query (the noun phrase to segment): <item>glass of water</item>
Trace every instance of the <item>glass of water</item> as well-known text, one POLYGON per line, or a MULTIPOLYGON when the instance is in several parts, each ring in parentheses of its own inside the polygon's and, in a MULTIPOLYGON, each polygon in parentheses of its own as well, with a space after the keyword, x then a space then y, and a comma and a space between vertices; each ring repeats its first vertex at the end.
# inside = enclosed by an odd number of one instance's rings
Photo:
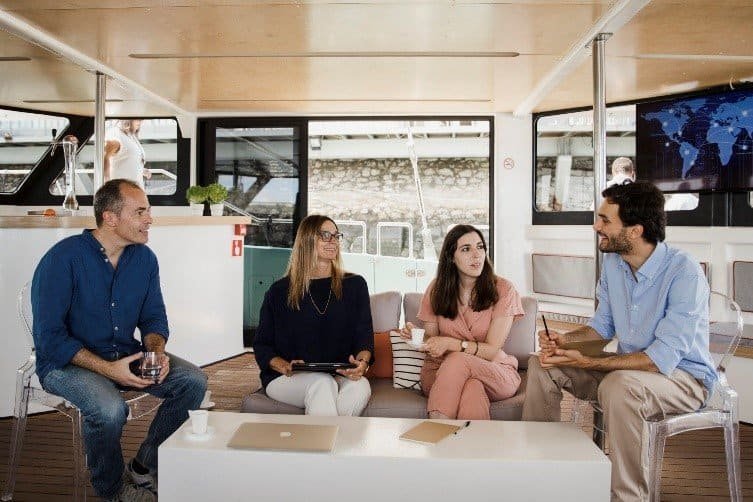
POLYGON ((163 355, 162 353, 154 352, 144 352, 141 361, 141 377, 145 379, 151 380, 156 384, 162 369, 163 355))

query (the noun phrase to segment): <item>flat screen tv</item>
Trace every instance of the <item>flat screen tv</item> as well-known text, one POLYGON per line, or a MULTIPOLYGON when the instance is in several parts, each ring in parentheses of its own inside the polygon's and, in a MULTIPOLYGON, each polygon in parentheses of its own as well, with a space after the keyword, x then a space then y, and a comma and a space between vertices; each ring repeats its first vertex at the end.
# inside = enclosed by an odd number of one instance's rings
POLYGON ((654 182, 663 192, 687 192, 753 190, 753 89, 743 89, 697 95, 689 97, 656 101, 636 105, 636 164, 637 178, 654 182))

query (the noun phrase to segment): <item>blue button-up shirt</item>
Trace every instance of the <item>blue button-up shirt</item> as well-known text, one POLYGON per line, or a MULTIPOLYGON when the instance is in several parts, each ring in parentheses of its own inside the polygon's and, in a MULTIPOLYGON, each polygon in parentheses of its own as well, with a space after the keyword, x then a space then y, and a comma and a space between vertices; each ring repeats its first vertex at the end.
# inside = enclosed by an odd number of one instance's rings
POLYGON ((589 325, 605 339, 610 339, 616 335, 619 339, 618 353, 645 352, 662 374, 669 376, 677 367, 703 382, 710 393, 718 377, 709 350, 709 286, 700 265, 685 252, 669 247, 664 243, 659 243, 651 255, 634 275, 628 263, 615 253, 605 254, 601 276, 597 289, 598 307, 589 325))
POLYGON ((160 287, 158 263, 155 255, 147 246, 139 244, 126 246, 115 269, 108 259, 104 249, 87 229, 81 234, 64 239, 51 248, 41 260, 34 274, 31 291, 33 321, 33 334, 37 356, 37 373, 41 381, 50 370, 64 367, 82 347, 108 360, 132 354, 142 349, 142 345, 134 337, 135 328, 143 334, 156 333, 167 339, 169 334, 165 308, 160 287))

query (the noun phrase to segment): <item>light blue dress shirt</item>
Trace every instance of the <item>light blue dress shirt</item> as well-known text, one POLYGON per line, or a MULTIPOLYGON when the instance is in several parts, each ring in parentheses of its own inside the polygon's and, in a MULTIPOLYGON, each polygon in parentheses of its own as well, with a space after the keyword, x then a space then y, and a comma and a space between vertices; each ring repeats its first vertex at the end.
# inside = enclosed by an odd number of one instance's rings
POLYGON ((619 338, 618 353, 645 352, 663 374, 668 376, 676 369, 684 370, 703 383, 710 393, 718 377, 709 350, 709 286, 701 267, 689 254, 659 243, 649 258, 634 275, 628 263, 615 253, 605 254, 599 283, 597 289, 598 307, 589 325, 605 339, 611 339, 615 336, 619 338))

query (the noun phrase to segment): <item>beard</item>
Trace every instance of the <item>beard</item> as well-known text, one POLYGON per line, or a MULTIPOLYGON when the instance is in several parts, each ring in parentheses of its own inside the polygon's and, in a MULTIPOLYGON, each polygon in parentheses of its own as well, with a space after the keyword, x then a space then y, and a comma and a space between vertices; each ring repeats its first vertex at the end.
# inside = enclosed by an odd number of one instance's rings
POLYGON ((599 236, 607 238, 606 242, 599 241, 599 251, 606 253, 610 253, 627 254, 633 251, 633 247, 627 236, 627 229, 623 228, 617 236, 607 236, 603 234, 599 236))

